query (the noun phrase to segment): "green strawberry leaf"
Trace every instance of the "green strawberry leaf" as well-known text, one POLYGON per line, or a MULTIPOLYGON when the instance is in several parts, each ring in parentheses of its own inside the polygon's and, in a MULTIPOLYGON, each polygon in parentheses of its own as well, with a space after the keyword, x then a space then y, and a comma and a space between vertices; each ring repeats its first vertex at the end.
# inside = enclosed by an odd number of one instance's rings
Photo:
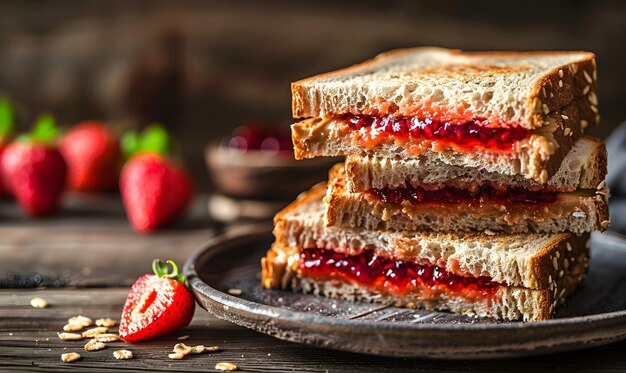
POLYGON ((123 153, 129 158, 140 150, 140 138, 136 131, 128 131, 122 135, 120 142, 122 149, 123 153))
POLYGON ((152 266, 153 271, 158 277, 175 279, 182 283, 182 284, 186 286, 186 279, 183 273, 179 273, 178 266, 174 261, 170 260, 165 262, 159 259, 154 259, 152 266), (172 269, 170 270, 170 265, 172 269))
POLYGON ((51 142, 56 140, 59 134, 59 131, 55 121, 52 115, 48 114, 44 114, 39 117, 34 127, 29 134, 28 137, 31 141, 41 143, 46 143, 51 142))
POLYGON ((14 117, 13 108, 8 98, 3 96, 4 97, 0 97, 0 140, 6 137, 12 132, 13 128, 13 121, 14 117))
POLYGON ((166 130, 162 125, 158 124, 154 124, 147 127, 143 132, 141 142, 141 150, 148 152, 153 152, 165 155, 169 154, 170 141, 169 136, 166 130))
POLYGON ((126 132, 121 139, 121 146, 123 151, 127 158, 130 158, 136 154, 142 152, 156 153, 163 155, 170 155, 170 138, 165 128, 159 124, 153 124, 144 129, 144 131, 140 134, 134 131, 126 132))

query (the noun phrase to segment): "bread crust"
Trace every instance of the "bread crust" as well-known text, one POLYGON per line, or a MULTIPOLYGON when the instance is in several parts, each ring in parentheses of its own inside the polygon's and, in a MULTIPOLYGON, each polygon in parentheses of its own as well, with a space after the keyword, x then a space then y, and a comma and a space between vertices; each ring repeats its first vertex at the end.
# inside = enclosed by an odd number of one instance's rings
POLYGON ((592 137, 584 136, 577 141, 561 163, 560 167, 547 183, 543 184, 531 179, 526 179, 520 176, 509 176, 474 168, 458 166, 452 166, 423 157, 409 159, 396 157, 391 159, 377 156, 353 154, 347 155, 345 164, 348 189, 352 193, 363 192, 371 188, 381 189, 385 187, 394 188, 405 187, 407 183, 413 186, 429 186, 446 185, 466 189, 488 185, 498 188, 507 187, 520 187, 531 190, 537 190, 563 192, 570 192, 580 189, 595 189, 604 181, 607 171, 607 152, 603 141, 592 137))
POLYGON ((579 234, 596 230, 605 230, 608 225, 607 191, 605 187, 591 195, 570 195, 565 199, 560 197, 555 203, 546 203, 536 206, 493 204, 484 204, 473 206, 461 203, 452 204, 434 203, 413 204, 407 200, 400 203, 387 203, 367 193, 350 193, 346 186, 344 165, 340 164, 333 167, 329 173, 329 185, 325 199, 327 224, 341 226, 381 230, 403 230, 407 231, 420 230, 447 231, 499 231, 509 233, 542 232, 547 233, 556 233, 566 231, 579 234))
MULTIPOLYGON (((292 94, 292 111, 294 118, 301 118, 340 115, 348 113, 363 115, 382 115, 411 116, 415 114, 410 104, 406 105, 394 101, 393 97, 369 97, 369 102, 365 102, 362 108, 343 107, 339 110, 332 110, 321 103, 319 98, 328 93, 321 89, 312 87, 316 82, 333 78, 338 79, 342 77, 348 79, 351 74, 374 72, 393 63, 394 59, 401 59, 413 54, 432 53, 450 58, 460 64, 473 64, 465 60, 474 59, 476 64, 483 59, 511 59, 512 63, 517 59, 561 56, 573 58, 569 63, 556 66, 534 81, 529 93, 521 104, 527 113, 519 124, 530 129, 542 127, 547 113, 557 110, 572 101, 576 97, 592 93, 597 112, 597 100, 595 96, 596 71, 595 54, 588 52, 467 52, 430 47, 395 50, 383 53, 372 59, 350 67, 300 80, 291 84, 292 94)), ((453 66, 455 62, 451 62, 442 68, 453 66)), ((414 84, 420 83, 418 78, 414 84)))

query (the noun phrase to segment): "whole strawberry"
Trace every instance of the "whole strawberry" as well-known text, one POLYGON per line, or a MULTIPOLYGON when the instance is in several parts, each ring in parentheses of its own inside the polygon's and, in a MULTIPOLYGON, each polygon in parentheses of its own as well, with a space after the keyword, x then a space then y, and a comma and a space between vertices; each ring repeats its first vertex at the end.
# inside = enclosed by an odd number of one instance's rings
MULTIPOLYGON (((9 100, 4 97, 0 97, 0 164, 5 149, 10 140, 11 135, 13 130, 13 109, 11 104, 9 100)), ((1 170, 0 172, 0 196, 10 194, 9 187, 4 181, 1 170)))
POLYGON ((191 292, 186 288, 184 275, 178 273, 178 268, 175 262, 168 260, 166 264, 156 258, 153 263, 154 275, 148 274, 141 277, 133 284, 124 306, 119 327, 119 334, 122 340, 129 342, 134 342, 156 337, 170 333, 189 324, 195 311, 195 302, 191 292), (167 263, 172 267, 171 273, 167 263))
POLYGON ((120 177, 120 190, 128 218, 132 226, 139 232, 148 232, 156 228, 172 222, 184 212, 192 196, 192 189, 190 179, 184 171, 173 163, 166 157, 169 141, 166 132, 160 127, 149 127, 141 137, 136 135, 126 136, 123 140, 124 145, 128 152, 133 154, 122 169, 120 177))
POLYGON ((122 157, 116 136, 103 124, 98 122, 84 122, 74 127, 64 136, 61 147, 61 152, 65 159, 68 167, 68 184, 71 189, 78 191, 110 191, 117 188, 122 157))
POLYGON ((58 207, 64 187, 66 174, 66 164, 56 145, 58 131, 53 118, 48 115, 40 117, 34 128, 29 134, 20 136, 8 145, 3 154, 0 165, 3 177, 22 208, 26 213, 32 216, 39 216, 53 213, 58 207))

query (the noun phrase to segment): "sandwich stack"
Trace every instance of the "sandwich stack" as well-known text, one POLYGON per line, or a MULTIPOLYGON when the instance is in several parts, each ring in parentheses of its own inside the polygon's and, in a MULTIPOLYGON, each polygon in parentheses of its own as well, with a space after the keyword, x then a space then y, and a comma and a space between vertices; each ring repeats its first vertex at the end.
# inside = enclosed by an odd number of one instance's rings
POLYGON ((303 119, 291 127, 296 159, 345 155, 345 163, 332 167, 327 184, 315 186, 274 217, 276 241, 262 260, 262 285, 266 288, 290 289, 332 297, 470 314, 501 319, 530 321, 548 319, 584 279, 589 263, 590 232, 608 228, 607 190, 605 183, 607 155, 603 141, 583 135, 586 129, 599 123, 597 104, 595 55, 585 52, 466 52, 437 48, 418 48, 388 52, 362 64, 292 83, 293 117, 303 119))

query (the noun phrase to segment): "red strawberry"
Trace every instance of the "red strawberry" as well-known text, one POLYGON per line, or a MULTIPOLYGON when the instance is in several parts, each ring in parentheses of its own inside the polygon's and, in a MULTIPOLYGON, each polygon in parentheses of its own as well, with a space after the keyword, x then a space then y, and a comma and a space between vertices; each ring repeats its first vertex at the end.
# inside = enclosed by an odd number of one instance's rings
POLYGON ((179 274, 177 266, 171 259, 166 263, 156 259, 153 263, 154 275, 147 274, 141 277, 133 284, 123 309, 119 329, 120 338, 127 342, 134 342, 157 337, 172 332, 189 324, 195 311, 195 302, 191 292, 185 286, 185 279, 183 274, 179 274), (171 273, 167 263, 171 264, 172 268, 171 273))
POLYGON ((84 122, 71 129, 64 137, 61 147, 61 151, 68 165, 68 184, 71 189, 79 191, 108 191, 113 190, 117 187, 119 171, 122 158, 117 139, 114 134, 110 132, 104 124, 96 122, 84 122))
POLYGON ((8 145, 4 152, 1 162, 2 175, 21 207, 31 216, 38 216, 52 213, 57 209, 64 188, 66 173, 66 164, 61 154, 56 147, 55 142, 58 132, 52 116, 42 116, 30 134, 21 136, 8 145))
MULTIPOLYGON (((192 196, 192 191, 190 179, 184 171, 171 162, 162 154, 167 152, 167 136, 161 127, 152 127, 145 131, 143 137, 134 137, 131 142, 132 146, 131 152, 139 153, 131 158, 123 168, 120 177, 120 191, 130 223, 137 231, 147 232, 164 225, 174 220, 184 212, 192 196)), ((124 136, 123 142, 128 150, 129 146, 129 136, 124 136)))

